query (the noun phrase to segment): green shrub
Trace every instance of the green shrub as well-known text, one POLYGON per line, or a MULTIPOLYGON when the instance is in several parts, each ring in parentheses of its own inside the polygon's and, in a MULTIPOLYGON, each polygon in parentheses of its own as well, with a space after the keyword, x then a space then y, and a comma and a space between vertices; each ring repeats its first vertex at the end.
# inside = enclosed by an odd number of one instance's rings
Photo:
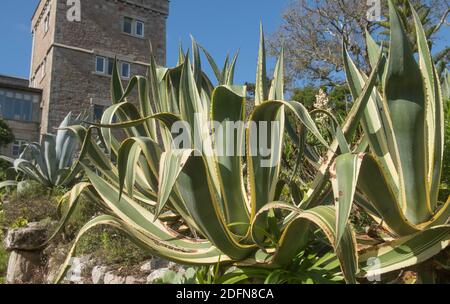
MULTIPOLYGON (((443 174, 441 182, 440 202, 445 202, 450 195, 450 153, 446 152, 448 153, 444 153, 443 166, 443 174)), ((445 124, 445 146, 444 151, 450 151, 450 111, 449 107, 450 103, 450 99, 446 101, 445 124)))
POLYGON ((150 254, 146 253, 135 245, 127 238, 122 234, 117 232, 113 229, 109 228, 98 228, 85 235, 80 241, 77 247, 77 253, 81 255, 86 255, 91 254, 102 260, 102 262, 108 265, 114 265, 119 264, 126 267, 131 267, 151 258, 150 254))
MULTIPOLYGON (((4 237, 2 229, 0 229, 0 239, 2 242, 0 242, 0 284, 4 284, 5 283, 5 279, 7 267, 9 256, 9 255, 6 251, 3 246, 3 240, 4 237)), ((2 218, 0 214, 0 228, 2 225, 2 218)))
POLYGON ((7 126, 6 122, 1 119, 0 120, 0 147, 3 147, 13 142, 14 140, 14 136, 12 131, 8 125, 7 126))
POLYGON ((13 227, 15 228, 22 227, 30 222, 39 222, 43 220, 58 220, 57 211, 57 204, 60 196, 55 196, 44 187, 37 183, 31 183, 26 187, 24 187, 19 196, 15 191, 3 204, 3 227, 13 227))
MULTIPOLYGON (((121 234, 110 228, 104 228, 100 227, 92 230, 81 239, 77 248, 77 253, 81 255, 87 255, 91 254, 100 259, 105 263, 109 265, 118 264, 125 266, 133 266, 149 258, 150 256, 137 247, 121 234)), ((66 240, 73 240, 81 227, 88 221, 93 218, 102 211, 100 206, 89 200, 86 196, 82 196, 74 212, 65 229, 66 240)), ((62 205, 62 213, 66 213, 66 204, 62 205)))
MULTIPOLYGON (((0 158, 10 163, 14 166, 16 171, 24 176, 25 179, 36 181, 46 187, 51 188, 62 186, 67 186, 69 187, 81 179, 81 166, 77 163, 75 158, 78 147, 78 142, 74 135, 66 129, 72 125, 81 123, 85 118, 85 114, 81 114, 75 118, 70 112, 58 128, 56 135, 52 134, 46 134, 42 135, 40 143, 31 143, 26 145, 19 157, 20 161, 18 162, 14 159, 1 155, 0 158)), ((0 185, 0 187, 10 187, 18 184, 16 179, 9 179, 0 185)))

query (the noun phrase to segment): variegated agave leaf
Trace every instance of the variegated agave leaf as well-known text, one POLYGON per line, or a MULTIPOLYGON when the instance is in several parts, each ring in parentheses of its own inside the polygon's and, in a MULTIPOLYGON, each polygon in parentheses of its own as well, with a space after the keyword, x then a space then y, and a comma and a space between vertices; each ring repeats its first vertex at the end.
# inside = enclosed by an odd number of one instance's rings
MULTIPOLYGON (((369 250, 362 254, 361 260, 367 261, 368 258, 379 258, 382 264, 380 269, 372 271, 362 270, 368 275, 376 275, 414 265, 432 257, 448 246, 450 226, 440 226, 448 223, 450 212, 450 198, 445 202, 438 202, 438 196, 444 151, 444 114, 442 89, 430 53, 426 37, 418 15, 412 6, 418 45, 418 62, 417 62, 394 5, 390 2, 391 37, 388 62, 384 72, 381 93, 374 89, 361 121, 364 132, 370 148, 369 153, 351 154, 342 155, 337 158, 332 169, 332 180, 337 208, 337 217, 336 226, 339 242, 343 237, 353 202, 359 204, 381 224, 397 236, 398 240, 369 250), (358 191, 363 194, 363 199, 354 198, 358 191)), ((346 52, 345 57, 345 66, 348 80, 352 93, 355 98, 362 94, 362 89, 368 81, 366 76, 358 70, 346 52)), ((382 52, 372 38, 368 36, 368 50, 371 57, 379 56, 382 52)))
MULTIPOLYGON (((271 85, 267 80, 265 63, 264 36, 261 30, 261 42, 256 83, 258 95, 255 109, 246 116, 246 87, 233 85, 236 57, 221 70, 208 53, 204 51, 220 85, 215 87, 202 70, 198 45, 193 39, 192 56, 180 52, 178 67, 171 69, 157 67, 153 57, 146 77, 133 77, 125 89, 122 85, 117 68, 113 69, 111 94, 113 104, 105 113, 100 124, 94 124, 88 128, 77 126, 68 129, 83 142, 81 153, 89 183, 74 187, 70 196, 69 206, 75 206, 81 193, 85 193, 109 210, 109 215, 94 219, 81 230, 78 239, 91 228, 100 225, 111 225, 125 232, 136 243, 150 252, 184 264, 205 265, 228 262, 268 267, 285 266, 307 243, 311 223, 324 231, 332 245, 336 246, 335 214, 330 207, 303 211, 291 205, 291 220, 281 221, 278 233, 273 237, 266 232, 279 224, 271 214, 273 209, 283 209, 286 204, 269 205, 279 198, 280 187, 281 153, 283 146, 285 113, 289 110, 306 130, 314 135, 324 146, 328 146, 307 110, 298 102, 284 101, 284 84, 283 53, 278 61, 271 85), (160 215, 168 211, 179 214, 190 228, 195 239, 177 234, 164 224, 160 215), (189 143, 201 142, 200 146, 179 147, 174 144, 176 137, 172 129, 182 121, 192 131, 187 138, 189 143), (214 132, 221 126, 225 131, 237 122, 250 122, 256 128, 236 128, 232 139, 214 132), (252 139, 265 137, 269 154, 262 157, 252 139), (264 262, 254 256, 260 246, 271 255, 264 262), (276 123, 279 127, 264 133, 259 123, 276 123), (92 136, 95 130, 100 132, 103 149, 92 136), (136 89, 138 94, 137 104, 130 102, 130 93, 136 89), (120 141, 114 130, 125 132, 126 140, 120 141), (230 154, 220 153, 224 147, 232 147, 230 154), (302 239, 290 241, 300 234, 302 239), (247 165, 246 175, 244 169, 244 161, 247 165)), ((354 283, 357 264, 354 258, 355 246, 354 236, 349 225, 345 240, 336 248, 346 282, 354 283)), ((70 216, 70 211, 63 220, 70 216)))
MULTIPOLYGON (((81 123, 86 117, 83 113, 74 118, 72 113, 69 113, 60 125, 56 134, 44 134, 41 139, 41 143, 33 143, 26 145, 18 159, 12 159, 2 156, 1 158, 11 163, 16 171, 22 173, 26 179, 34 180, 46 187, 52 188, 60 186, 69 187, 79 181, 81 168, 79 164, 74 162, 78 145, 77 138, 67 129, 71 125, 76 125, 81 123)), ((9 181, 0 185, 7 186, 15 185, 14 181, 9 181)))

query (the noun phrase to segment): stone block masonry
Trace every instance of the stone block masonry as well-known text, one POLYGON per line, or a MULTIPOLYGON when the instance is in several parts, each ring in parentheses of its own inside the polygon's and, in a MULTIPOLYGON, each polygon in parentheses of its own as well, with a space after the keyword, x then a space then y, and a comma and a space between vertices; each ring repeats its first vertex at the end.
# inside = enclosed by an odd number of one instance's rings
MULTIPOLYGON (((129 63, 130 75, 145 75, 149 59, 149 45, 152 45, 158 64, 165 65, 166 47, 166 21, 169 11, 169 0, 80 0, 80 21, 68 21, 67 12, 70 8, 66 0, 41 0, 32 19, 33 44, 32 61, 30 75, 31 85, 42 90, 42 115, 40 133, 53 132, 69 111, 77 113, 83 110, 92 109, 94 105, 102 107, 110 105, 110 78, 107 74, 108 65, 104 74, 96 72, 96 57, 108 58, 117 58, 122 62, 129 63), (131 22, 131 34, 125 31, 124 22, 131 22), (141 33, 136 30, 137 23, 144 27, 141 33)), ((124 77, 124 86, 130 78, 124 77)))

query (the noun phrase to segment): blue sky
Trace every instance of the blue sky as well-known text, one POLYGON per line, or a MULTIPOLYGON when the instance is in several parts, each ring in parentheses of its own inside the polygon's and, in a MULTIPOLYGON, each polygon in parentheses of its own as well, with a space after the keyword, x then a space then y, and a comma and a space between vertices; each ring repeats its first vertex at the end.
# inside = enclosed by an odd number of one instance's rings
MULTIPOLYGON (((241 83, 248 81, 254 82, 259 34, 259 23, 262 19, 266 34, 272 33, 281 25, 283 12, 290 0, 171 0, 167 34, 167 62, 169 66, 175 65, 177 59, 178 45, 181 40, 186 49, 190 44, 190 34, 213 55, 221 66, 227 54, 239 50, 240 54, 236 72, 236 82, 241 83)), ((0 6, 0 35, 2 43, 0 45, 0 73, 28 78, 31 48, 30 19, 39 0, 2 0, 0 6)), ((441 35, 442 38, 438 44, 437 49, 440 49, 447 44, 450 39, 450 31, 448 27, 441 35)), ((274 63, 273 58, 269 63, 269 69, 274 63)), ((205 61, 205 70, 208 66, 205 61)))
MULTIPOLYGON (((167 64, 172 67, 176 62, 180 40, 186 48, 190 46, 190 34, 213 55, 221 66, 228 52, 232 54, 239 49, 240 55, 236 75, 236 82, 254 81, 259 35, 259 21, 263 20, 266 32, 270 33, 277 29, 281 21, 281 16, 288 1, 274 0, 172 0, 170 4, 170 15, 168 20, 167 43, 167 64)), ((3 0, 0 4, 0 36, 2 42, 0 46, 0 73, 28 78, 31 49, 30 19, 39 0, 3 0)))

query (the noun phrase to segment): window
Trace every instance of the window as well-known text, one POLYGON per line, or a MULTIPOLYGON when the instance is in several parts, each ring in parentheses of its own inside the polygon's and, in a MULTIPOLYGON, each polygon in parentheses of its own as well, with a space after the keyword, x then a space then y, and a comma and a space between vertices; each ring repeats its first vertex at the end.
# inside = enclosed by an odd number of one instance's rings
POLYGON ((130 35, 143 38, 145 35, 145 23, 142 21, 127 17, 124 17, 123 22, 123 32, 130 35))
POLYGON ((94 122, 100 122, 104 113, 105 109, 105 107, 101 105, 96 105, 95 103, 93 110, 93 116, 94 122))
POLYGON ((46 74, 46 59, 44 59, 44 60, 41 67, 41 78, 44 78, 46 74))
POLYGON ((140 37, 144 37, 144 23, 141 21, 136 21, 136 35, 140 37))
MULTIPOLYGON (((93 107, 93 119, 95 123, 100 123, 104 113, 107 107, 102 105, 94 104, 93 107)), ((112 123, 116 123, 117 121, 116 117, 114 114, 112 121, 112 123)))
POLYGON ((125 62, 122 62, 121 65, 121 77, 126 78, 130 78, 130 64, 125 62))
POLYGON ((15 140, 12 145, 12 155, 15 157, 19 157, 20 155, 23 151, 25 147, 28 143, 27 141, 23 140, 15 140))
POLYGON ((96 72, 99 73, 105 73, 105 59, 106 58, 97 56, 96 59, 96 72))
POLYGON ((12 91, 8 90, 0 90, 0 116, 7 120, 16 120, 28 122, 35 122, 39 120, 39 111, 37 110, 39 105, 39 96, 31 93, 19 92, 12 91))
POLYGON ((44 20, 44 33, 47 33, 49 29, 49 26, 50 16, 51 15, 47 14, 44 20))
POLYGON ((124 33, 133 34, 133 19, 126 17, 125 16, 123 23, 123 31, 124 33))
POLYGON ((110 58, 108 58, 107 74, 111 76, 113 73, 114 63, 114 59, 110 58))
MULTIPOLYGON (((108 58, 100 56, 96 56, 95 69, 95 73, 111 76, 113 73, 114 63, 114 59, 112 58, 108 58)), ((126 78, 130 78, 131 70, 130 64, 126 62, 122 62, 119 64, 120 70, 119 70, 121 77, 126 78)))

